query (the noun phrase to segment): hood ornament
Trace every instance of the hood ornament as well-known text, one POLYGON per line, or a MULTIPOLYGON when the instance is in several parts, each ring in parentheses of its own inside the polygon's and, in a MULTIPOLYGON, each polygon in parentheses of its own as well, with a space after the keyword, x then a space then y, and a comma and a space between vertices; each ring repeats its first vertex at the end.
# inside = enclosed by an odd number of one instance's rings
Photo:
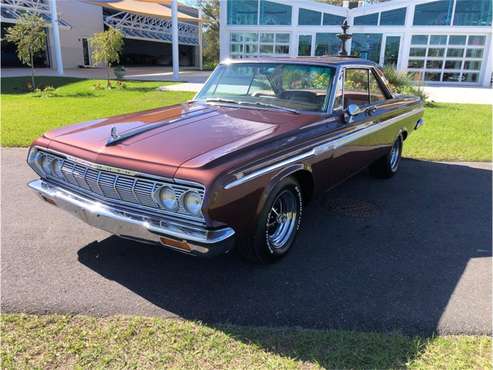
POLYGON ((112 126, 110 133, 110 137, 107 142, 106 144, 107 146, 112 144, 117 141, 120 137, 117 132, 117 128, 115 125, 113 128, 112 126))
POLYGON ((111 138, 113 139, 117 139, 119 135, 117 133, 117 127, 115 126, 116 127, 112 127, 111 130, 111 138))

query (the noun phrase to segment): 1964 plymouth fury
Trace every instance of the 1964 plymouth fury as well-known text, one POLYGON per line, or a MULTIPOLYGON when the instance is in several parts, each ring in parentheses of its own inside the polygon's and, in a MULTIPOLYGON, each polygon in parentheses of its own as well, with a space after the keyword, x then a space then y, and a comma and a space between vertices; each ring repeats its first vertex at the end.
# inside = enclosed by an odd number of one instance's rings
POLYGON ((375 176, 389 178, 398 170, 403 143, 410 134, 422 124, 423 104, 417 97, 393 95, 380 68, 371 62, 352 58, 332 57, 308 58, 248 59, 220 64, 194 99, 185 104, 93 121, 54 130, 45 134, 33 143, 28 156, 28 163, 41 178, 29 184, 44 200, 67 211, 91 225, 122 237, 144 242, 157 243, 176 250, 196 255, 214 255, 227 252, 236 247, 241 255, 251 260, 264 263, 276 261, 291 249, 302 220, 303 206, 319 193, 334 186, 368 166, 375 176))

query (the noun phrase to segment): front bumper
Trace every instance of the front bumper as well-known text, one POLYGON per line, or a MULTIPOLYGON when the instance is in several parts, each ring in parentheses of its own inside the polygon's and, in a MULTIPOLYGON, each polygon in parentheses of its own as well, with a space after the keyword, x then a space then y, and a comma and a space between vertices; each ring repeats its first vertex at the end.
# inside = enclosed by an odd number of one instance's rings
POLYGON ((234 230, 229 227, 211 230, 202 227, 145 215, 130 211, 106 205, 99 202, 79 195, 66 189, 49 183, 40 179, 31 182, 27 185, 33 190, 44 200, 70 213, 90 225, 119 236, 140 241, 160 244, 179 251, 196 255, 209 256, 225 253, 234 247, 234 230))

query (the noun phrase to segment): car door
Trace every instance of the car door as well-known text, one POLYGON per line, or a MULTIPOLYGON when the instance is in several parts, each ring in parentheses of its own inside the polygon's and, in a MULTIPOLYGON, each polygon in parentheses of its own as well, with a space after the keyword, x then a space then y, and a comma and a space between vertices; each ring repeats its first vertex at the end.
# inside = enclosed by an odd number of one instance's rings
POLYGON ((336 166, 338 175, 342 180, 362 169, 375 159, 374 148, 375 142, 367 137, 365 134, 371 126, 379 122, 379 115, 375 111, 370 99, 370 68, 365 66, 363 67, 346 67, 344 70, 343 94, 341 103, 341 110, 346 113, 350 105, 357 106, 359 113, 352 116, 343 113, 345 117, 340 136, 336 143, 334 150, 333 164, 336 166))

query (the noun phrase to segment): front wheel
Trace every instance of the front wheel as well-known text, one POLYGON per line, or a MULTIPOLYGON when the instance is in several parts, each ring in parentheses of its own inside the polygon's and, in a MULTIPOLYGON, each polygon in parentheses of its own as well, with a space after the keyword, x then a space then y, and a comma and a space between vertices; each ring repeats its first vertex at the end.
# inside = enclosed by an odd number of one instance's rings
POLYGON ((393 144, 388 154, 379 159, 373 163, 370 167, 370 173, 374 176, 380 178, 389 178, 395 175, 398 170, 401 158, 402 150, 403 143, 400 135, 393 144))
POLYGON ((274 187, 267 199, 264 207, 256 224, 255 234, 252 237, 240 242, 238 246, 238 250, 242 256, 250 261, 258 263, 273 263, 286 255, 293 244, 301 222, 302 206, 302 196, 300 187, 297 181, 293 178, 286 178, 274 187))

